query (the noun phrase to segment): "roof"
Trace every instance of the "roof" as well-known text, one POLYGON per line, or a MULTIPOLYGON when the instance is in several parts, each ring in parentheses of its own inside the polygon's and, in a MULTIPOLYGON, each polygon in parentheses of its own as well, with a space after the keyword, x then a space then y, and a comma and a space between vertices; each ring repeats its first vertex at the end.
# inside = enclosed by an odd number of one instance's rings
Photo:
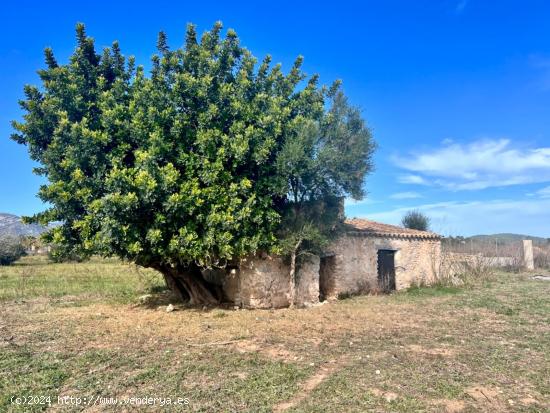
POLYGON ((359 219, 356 218, 344 220, 344 224, 346 232, 358 235, 395 238, 420 239, 440 239, 441 236, 433 232, 410 229, 397 226, 380 223, 364 219, 359 219))

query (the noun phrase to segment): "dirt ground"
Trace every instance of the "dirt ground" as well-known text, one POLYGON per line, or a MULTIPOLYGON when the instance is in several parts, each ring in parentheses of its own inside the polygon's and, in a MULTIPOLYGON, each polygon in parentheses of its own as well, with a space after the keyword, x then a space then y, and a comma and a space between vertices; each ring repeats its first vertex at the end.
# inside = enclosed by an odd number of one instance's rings
POLYGON ((134 411, 137 406, 126 404, 130 398, 186 399, 188 403, 177 405, 139 405, 145 411, 248 412, 402 412, 419 411, 442 412, 550 412, 550 282, 533 280, 525 276, 501 274, 497 281, 467 289, 449 288, 422 288, 386 296, 364 296, 320 305, 311 309, 253 310, 176 308, 172 313, 165 310, 170 298, 158 294, 129 304, 106 303, 100 299, 82 301, 79 296, 19 299, 0 302, 0 411, 134 411), (12 397, 51 396, 50 404, 14 405, 12 397), (81 397, 80 404, 61 404, 59 397, 81 397), (115 406, 102 399, 116 399, 115 406))

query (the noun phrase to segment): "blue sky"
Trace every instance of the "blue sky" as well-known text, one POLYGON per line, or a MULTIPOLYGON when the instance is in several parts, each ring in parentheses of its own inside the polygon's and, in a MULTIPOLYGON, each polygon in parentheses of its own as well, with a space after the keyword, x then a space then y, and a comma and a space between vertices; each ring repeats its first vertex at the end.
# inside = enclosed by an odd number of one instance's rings
POLYGON ((236 2, 102 2, 13 2, 3 4, 0 42, 0 212, 31 214, 44 208, 35 195, 42 180, 31 173, 32 165, 25 148, 9 140, 11 120, 21 116, 17 103, 25 83, 38 84, 36 70, 43 66, 42 48, 51 46, 60 62, 66 61, 74 47, 74 25, 81 20, 100 47, 119 39, 124 54, 136 56, 137 62, 147 66, 154 51, 157 31, 165 30, 171 46, 182 45, 186 22, 194 22, 202 32, 218 20, 237 30, 242 42, 259 59, 268 53, 288 69, 297 55, 303 54, 305 72, 318 73, 326 84, 340 77, 351 101, 360 107, 379 145, 375 158, 376 170, 365 182, 369 195, 363 202, 347 202, 347 216, 364 217, 397 224, 405 211, 416 207, 432 217, 433 229, 447 235, 512 232, 550 237, 550 23, 550 3, 545 1, 492 1, 484 0, 386 1, 350 2, 236 2))

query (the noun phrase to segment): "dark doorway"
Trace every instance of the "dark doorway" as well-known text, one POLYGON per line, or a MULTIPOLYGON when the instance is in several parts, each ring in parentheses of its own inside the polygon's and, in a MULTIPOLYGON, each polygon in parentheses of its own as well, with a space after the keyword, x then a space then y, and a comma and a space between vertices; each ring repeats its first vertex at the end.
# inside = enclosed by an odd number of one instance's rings
POLYGON ((336 261, 336 257, 332 255, 333 256, 327 256, 321 257, 320 263, 319 280, 319 291, 320 295, 319 297, 320 301, 324 301, 328 297, 334 294, 335 286, 335 277, 336 261))
POLYGON ((395 272, 395 251, 391 250, 378 250, 378 284, 380 289, 385 292, 389 292, 396 289, 395 272))

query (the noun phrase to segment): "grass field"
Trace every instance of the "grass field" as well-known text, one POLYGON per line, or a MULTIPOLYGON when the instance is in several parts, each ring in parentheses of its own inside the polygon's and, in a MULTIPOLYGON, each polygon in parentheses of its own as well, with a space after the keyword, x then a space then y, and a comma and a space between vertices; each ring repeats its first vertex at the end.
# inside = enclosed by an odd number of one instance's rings
POLYGON ((118 398, 119 403, 129 397, 188 398, 187 405, 147 407, 144 411, 259 412, 281 411, 294 412, 495 412, 550 412, 550 282, 533 280, 525 275, 499 274, 495 281, 466 288, 417 288, 387 296, 363 296, 330 303, 309 309, 278 310, 182 309, 169 313, 164 310, 170 299, 162 290, 162 280, 155 274, 115 261, 97 261, 81 264, 48 264, 42 259, 26 259, 11 267, 0 267, 0 411, 133 411, 136 407, 105 405, 58 405, 58 396, 118 398), (11 397, 50 396, 52 405, 17 405, 10 402, 11 397), (147 303, 139 303, 139 295, 154 293, 147 303))

